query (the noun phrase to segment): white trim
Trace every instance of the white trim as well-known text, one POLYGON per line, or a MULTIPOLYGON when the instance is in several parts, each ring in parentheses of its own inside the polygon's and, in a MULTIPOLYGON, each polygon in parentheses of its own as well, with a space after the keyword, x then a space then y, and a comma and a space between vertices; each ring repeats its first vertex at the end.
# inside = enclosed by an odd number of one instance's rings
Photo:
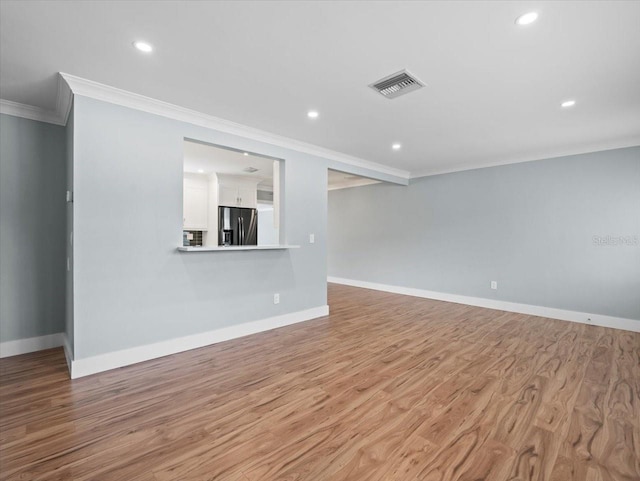
POLYGON ((58 112, 45 110, 38 107, 14 102, 2 99, 0 99, 0 113, 17 117, 59 125, 66 125, 66 120, 59 117, 58 112))
POLYGON ((636 320, 603 315, 580 312, 548 307, 516 303, 505 301, 452 294, 407 287, 396 286, 328 276, 328 282, 400 294, 449 302, 505 311, 567 321, 594 325, 636 332, 640 332, 640 320, 636 320))
POLYGON ((314 308, 218 329, 206 332, 160 342, 112 352, 82 359, 75 359, 71 361, 71 378, 73 379, 165 356, 245 336, 301 322, 328 315, 329 311, 329 305, 322 305, 314 308))
POLYGON ((293 139, 257 129, 216 117, 172 104, 64 73, 60 72, 60 76, 65 80, 73 94, 91 98, 180 121, 282 147, 350 165, 409 180, 410 175, 408 171, 387 166, 293 139))
POLYGON ((58 118, 62 120, 62 125, 66 125, 72 106, 73 98, 73 94, 69 86, 63 77, 59 73, 58 78, 58 87, 56 103, 56 111, 58 118))
POLYGON ((4 342, 0 343, 0 358, 8 357, 32 352, 59 347, 63 345, 63 333, 56 333, 47 335, 4 342))
POLYGON ((68 85, 62 76, 58 74, 58 84, 55 110, 48 110, 38 107, 2 99, 0 99, 0 113, 13 116, 64 126, 66 125, 72 104, 72 93, 68 85))
POLYGON ((408 180, 417 178, 548 159, 631 147, 640 146, 640 136, 636 135, 628 138, 591 144, 577 148, 565 148, 533 155, 527 154, 502 160, 465 164, 452 167, 432 167, 410 172, 406 170, 391 167, 304 142, 257 129, 165 102, 68 74, 59 72, 58 87, 55 111, 46 110, 38 107, 0 99, 0 113, 60 125, 66 125, 72 104, 72 98, 74 94, 80 95, 216 130, 325 158, 331 160, 408 180))
POLYGON ((618 149, 640 146, 640 136, 637 135, 630 138, 592 144, 578 148, 568 149, 560 149, 537 155, 524 155, 506 160, 485 162, 466 164, 454 167, 443 167, 427 168, 410 173, 410 179, 416 179, 422 177, 432 176, 465 171, 536 161, 576 155, 586 154, 618 149))
POLYGON ((73 357, 72 350, 70 344, 69 339, 66 333, 63 333, 63 348, 67 365, 69 372, 71 373, 73 357))
POLYGON ((217 252, 242 251, 265 250, 284 250, 301 248, 299 245, 291 245, 283 244, 281 245, 252 245, 230 246, 178 246, 177 250, 181 252, 217 252))

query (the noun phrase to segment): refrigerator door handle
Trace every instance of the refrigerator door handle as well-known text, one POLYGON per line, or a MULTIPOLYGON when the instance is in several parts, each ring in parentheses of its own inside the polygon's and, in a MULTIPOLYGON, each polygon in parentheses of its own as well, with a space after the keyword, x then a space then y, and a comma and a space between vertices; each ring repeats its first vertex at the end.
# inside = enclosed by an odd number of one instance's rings
POLYGON ((250 241, 252 245, 257 245, 257 211, 253 210, 255 211, 252 211, 251 216, 249 227, 247 231, 251 237, 250 236, 250 241))
POLYGON ((241 245, 244 245, 245 243, 244 221, 245 220, 241 217, 239 217, 240 223, 240 231, 241 241, 241 245))

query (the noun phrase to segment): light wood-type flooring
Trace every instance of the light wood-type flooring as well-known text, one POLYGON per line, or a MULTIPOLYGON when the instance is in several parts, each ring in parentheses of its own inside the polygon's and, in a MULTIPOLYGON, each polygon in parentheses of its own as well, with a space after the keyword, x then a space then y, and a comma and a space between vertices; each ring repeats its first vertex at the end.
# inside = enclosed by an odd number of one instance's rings
POLYGON ((0 480, 184 481, 197 480, 246 481, 518 480, 579 481, 640 480, 640 334, 343 286, 329 285, 330 316, 84 378, 70 381, 61 348, 0 360, 0 480))

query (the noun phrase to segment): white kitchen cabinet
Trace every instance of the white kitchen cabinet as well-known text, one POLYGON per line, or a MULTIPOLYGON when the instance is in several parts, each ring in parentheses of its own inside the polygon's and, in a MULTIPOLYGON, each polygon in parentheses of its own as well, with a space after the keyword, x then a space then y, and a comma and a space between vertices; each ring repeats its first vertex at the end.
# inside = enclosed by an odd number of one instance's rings
POLYGON ((238 191, 237 187, 233 186, 220 184, 218 189, 219 199, 219 205, 224 206, 237 206, 239 202, 239 198, 238 191))
POLYGON ((238 206, 241 207, 253 208, 257 208, 257 185, 250 186, 246 186, 240 185, 238 188, 239 203, 238 206))
POLYGON ((183 229, 188 230, 208 230, 208 196, 208 185, 205 180, 204 182, 199 179, 189 178, 185 175, 183 190, 183 229))
POLYGON ((257 208, 257 184, 260 180, 240 180, 236 177, 218 175, 219 180, 218 195, 218 205, 223 206, 253 208, 257 208))

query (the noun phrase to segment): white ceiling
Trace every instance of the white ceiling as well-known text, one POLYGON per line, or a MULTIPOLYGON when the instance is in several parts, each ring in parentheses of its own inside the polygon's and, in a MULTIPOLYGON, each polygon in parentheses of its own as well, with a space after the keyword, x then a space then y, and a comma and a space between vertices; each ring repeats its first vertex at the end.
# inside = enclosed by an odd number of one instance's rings
POLYGON ((640 143, 640 2, 589 1, 459 2, 330 2, 78 1, 0 1, 0 98, 54 110, 57 90, 56 72, 61 71, 378 163, 411 171, 415 175, 527 160, 640 143), (389 101, 366 86, 405 67, 419 77, 428 87, 389 101), (515 17, 533 9, 541 14, 537 23, 523 28, 514 24, 515 17), (131 46, 140 38, 152 43, 156 50, 147 56, 131 46), (574 109, 562 110, 558 104, 569 97, 578 100, 574 109), (305 117, 308 109, 317 109, 321 116, 314 121, 305 117), (392 141, 404 145, 397 153, 390 149, 392 141))
POLYGON ((328 190, 336 190, 345 188, 356 187, 379 183, 379 181, 356 175, 355 175, 330 169, 328 171, 328 190))
POLYGON ((248 177, 261 180, 260 185, 266 187, 273 187, 273 165, 274 159, 261 156, 255 153, 245 153, 196 142, 184 141, 183 172, 207 174, 213 173, 248 177), (252 173, 243 172, 246 167, 252 167, 258 170, 252 173))

